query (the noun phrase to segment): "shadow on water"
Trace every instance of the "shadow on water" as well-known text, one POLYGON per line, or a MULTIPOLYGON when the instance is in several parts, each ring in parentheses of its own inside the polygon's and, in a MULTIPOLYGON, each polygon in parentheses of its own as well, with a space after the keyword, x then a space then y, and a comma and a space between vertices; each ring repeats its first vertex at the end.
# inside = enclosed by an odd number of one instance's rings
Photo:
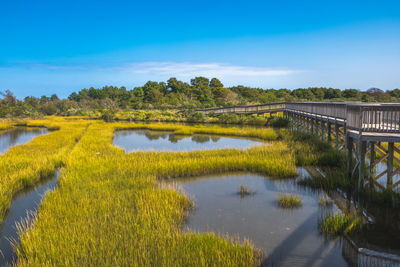
POLYGON ((48 133, 48 130, 43 128, 35 128, 21 127, 17 127, 0 134, 0 154, 7 152, 11 147, 19 145, 24 144, 30 141, 34 138, 38 136, 43 135, 48 133))
POLYGON ((32 214, 36 212, 43 198, 46 194, 46 192, 54 190, 56 186, 59 173, 58 170, 52 178, 43 180, 39 184, 21 191, 13 198, 12 203, 0 227, 0 265, 2 266, 10 264, 17 259, 13 249, 12 242, 20 242, 16 225, 27 220, 32 214))
POLYGON ((205 150, 215 149, 234 148, 245 149, 252 146, 264 144, 259 141, 242 138, 234 138, 222 136, 206 135, 194 135, 188 136, 180 135, 176 135, 172 132, 147 130, 120 130, 114 133, 113 143, 115 146, 123 148, 126 152, 139 151, 182 151, 205 150))
POLYGON ((188 231, 206 232, 211 231, 223 235, 227 233, 231 236, 238 236, 242 239, 247 238, 258 248, 262 250, 265 257, 262 263, 263 266, 349 266, 342 254, 341 243, 326 239, 318 230, 318 220, 323 214, 335 212, 339 209, 334 204, 330 207, 319 207, 318 200, 323 193, 302 188, 296 185, 295 181, 290 179, 279 180, 255 174, 244 173, 228 174, 185 179, 175 179, 172 183, 194 200, 196 206, 185 223, 188 231), (282 209, 277 204, 277 200, 280 193, 292 193, 301 197, 303 204, 299 209, 282 209), (241 185, 245 185, 249 190, 256 193, 242 199, 236 194, 241 185))

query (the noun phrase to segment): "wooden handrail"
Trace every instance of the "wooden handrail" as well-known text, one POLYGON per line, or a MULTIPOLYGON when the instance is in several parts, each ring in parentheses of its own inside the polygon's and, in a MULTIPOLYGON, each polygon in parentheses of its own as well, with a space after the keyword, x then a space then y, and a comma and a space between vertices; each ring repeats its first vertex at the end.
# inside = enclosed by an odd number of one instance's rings
POLYGON ((202 109, 197 111, 206 113, 207 114, 212 112, 217 114, 226 113, 248 114, 257 113, 267 113, 271 111, 275 112, 279 111, 294 112, 318 116, 335 119, 343 120, 347 128, 361 132, 368 132, 395 133, 400 133, 400 104, 384 103, 365 103, 343 102, 291 102, 289 103, 273 103, 260 105, 244 106, 238 106, 222 108, 202 109))

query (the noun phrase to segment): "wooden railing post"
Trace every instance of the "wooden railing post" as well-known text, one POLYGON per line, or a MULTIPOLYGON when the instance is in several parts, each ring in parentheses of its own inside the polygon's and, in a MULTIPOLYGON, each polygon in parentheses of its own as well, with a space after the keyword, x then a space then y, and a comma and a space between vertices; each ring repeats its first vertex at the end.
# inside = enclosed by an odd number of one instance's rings
POLYGON ((362 136, 363 128, 363 109, 361 106, 359 109, 358 127, 359 131, 359 135, 360 137, 362 136))

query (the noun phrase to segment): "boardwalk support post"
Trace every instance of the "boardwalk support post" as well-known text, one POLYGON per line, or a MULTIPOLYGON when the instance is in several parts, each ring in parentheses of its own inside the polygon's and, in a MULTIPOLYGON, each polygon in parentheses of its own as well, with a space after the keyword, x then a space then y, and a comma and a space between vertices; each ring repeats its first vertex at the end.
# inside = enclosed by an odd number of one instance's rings
POLYGON ((352 173, 352 169, 353 153, 353 141, 351 137, 349 136, 348 135, 346 139, 347 157, 347 175, 349 180, 351 180, 352 173))
POLYGON ((392 190, 393 180, 393 168, 394 150, 394 144, 393 142, 389 142, 388 145, 388 150, 387 169, 387 190, 391 191, 392 190))
POLYGON ((314 119, 311 118, 311 132, 313 136, 314 134, 314 119))
POLYGON ((335 148, 338 149, 339 149, 339 127, 335 122, 335 148))
POLYGON ((327 138, 329 143, 331 142, 331 123, 329 122, 327 122, 327 126, 328 134, 327 138))
POLYGON ((375 142, 370 141, 370 148, 369 153, 370 151, 369 172, 369 176, 370 188, 371 186, 372 188, 376 170, 375 165, 376 152, 375 149, 375 142))
POLYGON ((365 168, 365 159, 366 155, 367 143, 366 141, 360 141, 359 148, 359 171, 358 188, 358 192, 362 192, 364 187, 365 168))

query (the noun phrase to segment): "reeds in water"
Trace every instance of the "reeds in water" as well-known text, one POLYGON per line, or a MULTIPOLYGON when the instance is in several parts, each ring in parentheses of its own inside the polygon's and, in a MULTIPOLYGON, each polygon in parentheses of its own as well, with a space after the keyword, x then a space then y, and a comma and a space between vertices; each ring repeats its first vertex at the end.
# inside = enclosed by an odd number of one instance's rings
POLYGON ((292 194, 282 193, 284 194, 279 194, 278 199, 278 203, 280 207, 285 208, 297 208, 301 206, 302 206, 302 201, 300 197, 296 195, 292 194))
POLYGON ((361 218, 357 217, 353 217, 349 215, 336 213, 333 215, 329 215, 319 220, 318 224, 320 231, 326 235, 337 236, 354 233, 362 230, 363 226, 361 218))
POLYGON ((250 190, 246 185, 241 185, 237 193, 238 193, 238 196, 239 194, 241 198, 243 198, 247 196, 255 194, 255 192, 250 190))
POLYGON ((319 206, 324 207, 329 207, 333 205, 333 201, 328 198, 327 196, 322 196, 324 197, 319 198, 318 202, 319 206))

